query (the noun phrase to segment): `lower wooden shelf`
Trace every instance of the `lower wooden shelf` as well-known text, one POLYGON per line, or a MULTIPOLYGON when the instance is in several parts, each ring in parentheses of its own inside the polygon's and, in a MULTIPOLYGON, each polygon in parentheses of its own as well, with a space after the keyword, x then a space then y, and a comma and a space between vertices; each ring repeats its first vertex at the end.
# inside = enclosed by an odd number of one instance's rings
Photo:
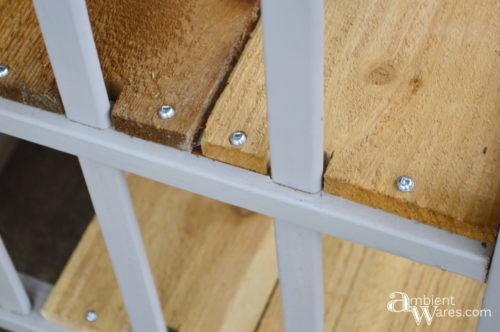
MULTIPOLYGON (((498 1, 436 0, 424 1, 400 0, 347 1, 325 0, 324 115, 324 157, 328 163, 324 175, 324 191, 366 205, 488 243, 495 243, 500 221, 500 113, 498 87, 500 83, 498 40, 500 25, 497 17, 498 1), (398 176, 409 176, 415 181, 413 192, 400 192, 394 184, 398 176)), ((259 23, 237 63, 207 122, 202 141, 202 151, 205 156, 264 174, 270 173, 264 71, 262 29, 259 23), (244 131, 247 136, 246 144, 239 146, 232 146, 228 138, 234 131, 244 131)))
MULTIPOLYGON (((273 332, 283 331, 282 325, 274 246, 273 226, 269 218, 235 207, 135 176, 129 176, 129 183, 157 285, 166 320, 173 331, 186 332, 244 331, 273 332)), ((386 308, 390 292, 404 292, 413 297, 429 296, 454 297, 456 305, 445 307, 452 309, 480 309, 484 290, 483 283, 332 237, 324 235, 325 315, 325 331, 397 332, 402 331, 474 331, 478 318, 435 318, 430 327, 424 322, 417 326, 410 313, 391 313, 386 308)), ((129 325, 121 298, 100 232, 97 220, 93 219, 42 310, 43 316, 49 320, 77 331, 129 331, 129 325), (87 322, 84 317, 86 310, 95 310, 99 316, 96 322, 87 322)))
MULTIPOLYGON (((258 323, 277 280, 272 221, 264 216, 135 176, 129 176, 129 184, 166 319, 170 327, 178 331, 253 331, 258 323)), ((121 297, 97 222, 94 218, 83 236, 42 310, 42 315, 51 321, 79 331, 129 331, 129 324, 121 297), (88 322, 83 318, 87 310, 95 310, 99 318, 94 322, 88 322)))
MULTIPOLYGON (((389 294, 393 292, 405 292, 411 297, 421 297, 425 296, 444 297, 453 296, 455 305, 451 306, 440 306, 441 309, 480 309, 484 292, 484 283, 427 266, 399 257, 328 236, 324 236, 324 257, 325 331, 335 331, 350 332, 354 331, 373 332, 429 331, 438 332, 449 331, 474 332, 478 318, 435 317, 429 327, 424 319, 418 327, 411 313, 395 313, 387 310, 387 304, 390 299, 389 294)), ((283 332, 279 288, 277 287, 272 296, 256 332, 283 332)))

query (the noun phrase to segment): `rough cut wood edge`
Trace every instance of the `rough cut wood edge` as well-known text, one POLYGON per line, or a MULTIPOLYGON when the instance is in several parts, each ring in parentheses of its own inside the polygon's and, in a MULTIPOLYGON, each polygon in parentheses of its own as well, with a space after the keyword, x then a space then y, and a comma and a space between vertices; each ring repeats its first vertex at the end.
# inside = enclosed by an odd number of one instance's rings
MULTIPOLYGON (((351 200, 366 205, 380 208, 388 212, 414 220, 421 221, 432 226, 448 230, 452 232, 488 243, 494 244, 496 240, 497 228, 486 225, 474 225, 461 221, 457 220, 450 216, 438 211, 426 208, 416 204, 409 199, 380 194, 348 183, 344 183, 335 179, 324 177, 325 191, 351 200)), ((500 204, 500 200, 496 203, 500 204)))
MULTIPOLYGON (((341 40, 328 45, 326 54, 333 54, 336 48, 346 44, 353 60, 342 64, 327 63, 326 85, 335 87, 326 102, 326 109, 337 110, 326 116, 326 128, 333 133, 326 142, 333 156, 325 173, 325 191, 488 243, 494 243, 500 222, 500 118, 499 93, 500 75, 500 59, 497 48, 500 35, 500 26, 497 16, 500 3, 494 0, 483 1, 479 4, 465 0, 457 1, 439 0, 419 2, 409 1, 379 1, 380 7, 359 8, 368 22, 353 21, 354 29, 364 26, 373 33, 372 37, 352 43, 351 39, 341 40), (395 180, 402 175, 412 176, 416 184, 413 192, 401 193, 395 187, 395 180)), ((351 32, 351 26, 345 23, 341 26, 351 32)), ((332 21, 341 19, 333 16, 332 21)))
MULTIPOLYGON (((462 318, 452 317, 434 318, 430 327, 424 321, 418 327, 411 313, 392 313, 386 309, 389 299, 389 294, 393 292, 405 292, 411 297, 449 297, 454 296, 454 306, 440 306, 440 309, 480 309, 485 287, 484 283, 375 250, 324 235, 324 257, 325 331, 357 331, 370 332, 451 331, 474 332, 477 322, 477 317, 462 318)), ((281 313, 279 286, 277 287, 270 300, 257 332, 283 332, 281 313)))
MULTIPOLYGON (((112 112, 115 128, 134 136, 190 151, 199 131, 203 127, 210 110, 257 20, 259 9, 257 0, 189 0, 180 2, 157 0, 140 1, 116 0, 88 0, 89 14, 104 76, 111 100, 116 101, 112 112), (157 112, 159 107, 166 104, 174 106, 177 110, 175 117, 167 120, 158 119, 157 112)), ((0 0, 1 11, 11 13, 0 22, 0 64, 9 65, 12 74, 0 80, 0 96, 54 112, 63 113, 63 108, 31 1, 27 0, 12 1, 0 0)))
MULTIPOLYGON (((374 1, 328 1, 326 2, 325 89, 325 160, 331 160, 325 173, 325 191, 340 196, 488 243, 494 243, 500 220, 500 113, 498 94, 500 64, 497 47, 500 30, 495 14, 500 4, 493 0, 484 1, 481 5, 468 1, 435 0, 427 2, 378 0, 374 1), (412 193, 400 194, 393 185, 399 175, 411 175, 418 184, 412 193)), ((263 173, 267 171, 268 155, 261 31, 257 30, 231 75, 228 85, 217 102, 208 122, 202 142, 202 150, 205 156, 263 173), (229 144, 227 137, 234 130, 245 130, 250 144, 235 148, 229 144)))
MULTIPOLYGON (((270 218, 239 208, 215 201, 135 176, 129 176, 129 183, 141 227, 165 316, 169 326, 181 332, 198 331, 254 331, 263 312, 277 279, 273 226, 270 218)), ((42 310, 43 316, 49 320, 77 331, 99 331, 108 332, 128 330, 129 326, 97 221, 93 219, 56 284, 42 310), (85 321, 84 313, 90 309, 95 310, 100 317, 93 323, 85 321)))

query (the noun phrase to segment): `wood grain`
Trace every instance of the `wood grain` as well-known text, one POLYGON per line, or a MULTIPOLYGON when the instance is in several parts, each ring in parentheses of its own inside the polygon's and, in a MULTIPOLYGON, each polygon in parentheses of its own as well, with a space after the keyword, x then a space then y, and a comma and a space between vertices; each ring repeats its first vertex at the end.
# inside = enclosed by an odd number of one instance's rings
POLYGON ((153 0, 141 2, 130 0, 99 1, 94 0, 89 4, 98 48, 107 81, 120 83, 124 86, 112 112, 113 122, 116 129, 138 137, 170 145, 185 150, 191 150, 196 135, 202 126, 224 79, 230 70, 257 18, 258 0, 201 0, 175 1, 153 0), (160 119, 156 114, 160 105, 172 105, 178 112, 169 120, 160 119))
MULTIPOLYGON (((430 326, 423 322, 418 327, 410 313, 390 313, 386 308, 390 293, 398 291, 407 293, 411 297, 433 296, 438 297, 454 297, 455 306, 440 306, 440 309, 481 309, 484 284, 480 282, 427 266, 402 258, 324 235, 325 320, 325 331, 358 331, 371 332, 450 331, 473 332, 477 323, 477 318, 472 317, 452 318, 434 318, 430 326)), ((283 332, 278 286, 274 292, 257 332, 283 332)))
MULTIPOLYGON (((500 25, 496 14, 500 10, 498 1, 486 0, 479 3, 465 0, 401 1, 384 0, 368 1, 327 0, 325 4, 325 157, 330 161, 325 174, 325 191, 358 202, 492 244, 500 222, 500 109, 499 104, 500 64, 499 55, 500 25), (399 175, 409 175, 417 182, 414 192, 403 194, 395 189, 394 182, 399 175)), ((245 49, 209 119, 202 142, 202 151, 206 156, 266 174, 268 167, 268 148, 261 34, 260 28, 245 49), (244 130, 248 136, 248 144, 238 148, 230 146, 227 137, 234 130, 244 130)))
POLYGON ((4 14, 0 22, 0 64, 9 66, 10 74, 6 77, 0 79, 0 96, 19 102, 59 113, 63 113, 62 103, 59 96, 55 80, 45 48, 31 0, 18 0, 14 1, 0 0, 0 11, 4 14))
POLYGON ((207 123, 202 139, 202 153, 208 157, 264 174, 268 172, 268 149, 266 106, 262 42, 262 25, 258 23, 239 60, 229 78, 228 84, 217 101, 207 123), (247 134, 247 142, 241 146, 232 146, 229 141, 230 133, 241 130, 247 134))
MULTIPOLYGON (((130 176, 129 181, 138 217, 166 319, 170 327, 180 331, 254 331, 277 280, 273 228, 270 218, 170 187, 136 176, 130 176)), ((49 320, 79 331, 128 331, 129 327, 124 308, 101 235, 95 218, 91 223, 44 306, 42 313, 49 320), (91 323, 84 320, 84 313, 91 308, 100 315, 96 322, 91 323)))
MULTIPOLYGON (((152 0, 146 1, 120 0, 88 0, 88 8, 103 72, 111 98, 116 101, 112 113, 115 128, 128 134, 190 151, 199 131, 203 126, 209 111, 258 16, 258 0, 199 0, 177 1, 152 0), (172 105, 178 112, 172 119, 164 120, 157 117, 157 109, 163 105, 172 105)), ((12 67, 12 74, 0 81, 0 95, 15 100, 56 112, 63 110, 30 0, 11 1, 0 0, 0 9, 9 13, 0 24, 0 61, 12 67)))

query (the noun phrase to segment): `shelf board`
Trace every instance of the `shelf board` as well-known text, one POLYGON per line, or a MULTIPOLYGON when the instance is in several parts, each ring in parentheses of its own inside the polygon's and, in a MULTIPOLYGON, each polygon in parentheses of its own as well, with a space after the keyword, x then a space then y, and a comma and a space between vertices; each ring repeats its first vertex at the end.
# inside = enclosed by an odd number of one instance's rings
MULTIPOLYGON (((421 2, 412 0, 338 1, 326 0, 325 6, 325 158, 329 163, 324 176, 324 190, 329 193, 485 242, 494 243, 500 220, 500 115, 498 88, 500 81, 500 56, 497 48, 500 24, 497 18, 498 1, 486 0, 482 2, 437 0, 421 2), (402 175, 412 176, 416 183, 414 191, 402 194, 394 187, 395 179, 402 175)), ((261 25, 258 26, 231 75, 227 86, 216 103, 207 124, 202 141, 202 151, 205 156, 261 173, 269 172, 268 146, 261 25), (247 132, 247 143, 239 147, 231 146, 227 137, 234 131, 247 132)))
MULTIPOLYGON (((328 236, 323 236, 324 255, 325 307, 324 313, 325 331, 345 331, 384 332, 451 331, 474 332, 477 322, 477 317, 434 317, 431 326, 427 326, 425 319, 418 327, 411 313, 392 313, 387 310, 387 304, 390 299, 389 294, 393 292, 405 292, 411 297, 448 297, 453 296, 455 305, 440 306, 440 309, 481 309, 485 287, 484 283, 372 249, 328 236)), ((276 287, 256 332, 283 332, 279 287, 276 287)))
MULTIPOLYGON (((273 226, 270 218, 235 207, 135 176, 129 176, 129 182, 138 218, 166 320, 170 327, 178 331, 252 331, 256 327, 277 280, 273 226)), ((125 310, 96 219, 89 226, 42 309, 42 314, 46 319, 78 331, 86 330, 112 332, 129 330, 129 325, 125 310), (99 316, 96 322, 85 322, 84 313, 90 309, 95 310, 99 316)))
MULTIPOLYGON (((116 100, 112 113, 114 128, 128 134, 186 150, 190 150, 213 102, 258 17, 258 0, 199 0, 175 1, 151 0, 147 1, 101 0, 88 0, 88 5, 91 22, 104 76, 111 99, 116 100), (156 115, 160 105, 171 105, 178 111, 174 118, 166 120, 161 119, 156 115)), ((30 0, 9 1, 0 0, 1 11, 9 13, 0 21, 0 64, 7 65, 12 69, 10 75, 0 80, 0 96, 61 114, 63 109, 49 61, 30 0)))

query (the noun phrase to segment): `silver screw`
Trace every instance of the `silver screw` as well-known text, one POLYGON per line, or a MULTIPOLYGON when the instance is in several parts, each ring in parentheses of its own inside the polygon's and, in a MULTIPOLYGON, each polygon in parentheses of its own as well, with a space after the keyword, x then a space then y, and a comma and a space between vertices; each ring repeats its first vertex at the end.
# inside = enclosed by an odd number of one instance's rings
POLYGON ((8 76, 10 72, 10 70, 8 66, 0 65, 0 78, 2 78, 8 76))
POLYGON ((168 119, 173 117, 176 113, 176 111, 172 106, 168 105, 164 105, 159 108, 157 113, 160 118, 164 119, 168 119))
POLYGON ((415 185, 415 184, 414 180, 410 177, 406 176, 401 176, 399 177, 398 177, 395 183, 396 186, 399 191, 404 192, 409 192, 413 190, 415 185))
POLYGON ((90 310, 85 313, 85 320, 89 322, 95 322, 98 318, 98 317, 97 313, 93 310, 90 310))
POLYGON ((240 146, 246 143, 247 137, 245 133, 241 131, 236 131, 231 134, 229 138, 231 145, 236 146, 240 146))

